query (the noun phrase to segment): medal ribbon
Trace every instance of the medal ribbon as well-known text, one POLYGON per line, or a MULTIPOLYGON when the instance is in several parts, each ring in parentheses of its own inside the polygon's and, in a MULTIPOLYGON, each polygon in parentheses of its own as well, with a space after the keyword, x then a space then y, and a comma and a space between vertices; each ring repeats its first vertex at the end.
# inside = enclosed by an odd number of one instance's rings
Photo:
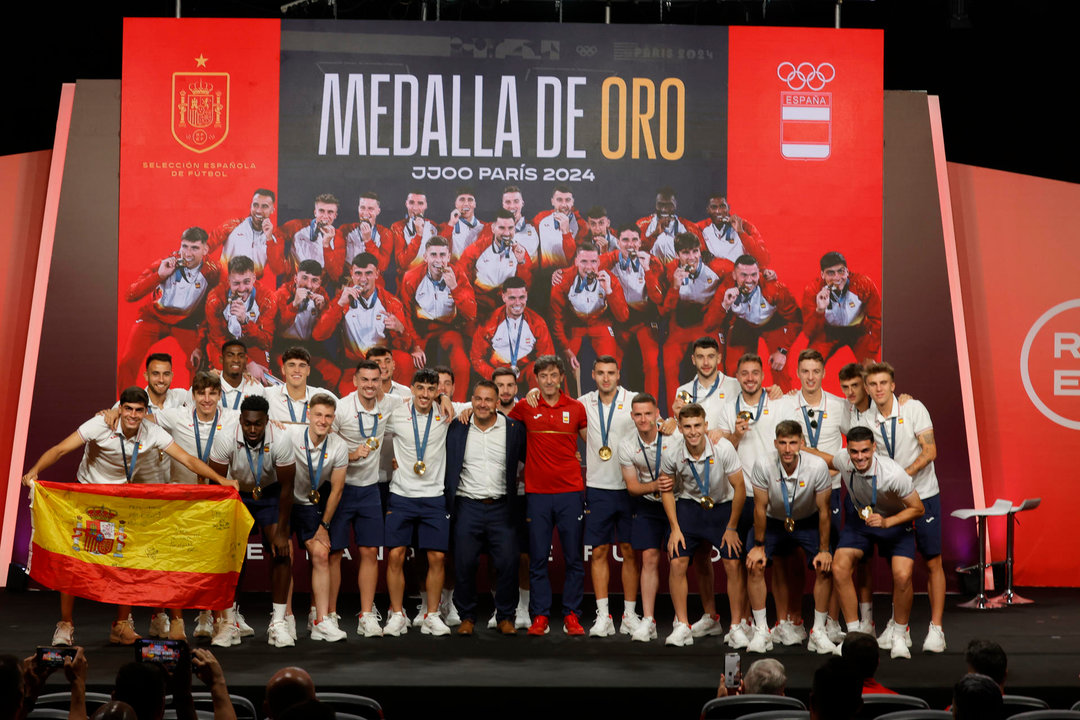
POLYGON ((317 490, 321 483, 321 478, 324 462, 326 458, 326 449, 329 435, 324 440, 322 447, 319 451, 319 460, 317 473, 313 466, 310 449, 310 433, 305 439, 305 449, 307 466, 309 471, 309 478, 311 490, 317 490))
POLYGON ((788 518, 792 518, 792 508, 796 497, 798 486, 797 480, 798 462, 801 462, 801 458, 797 463, 796 472, 796 482, 793 483, 790 497, 788 494, 788 487, 787 480, 791 479, 784 470, 781 462, 778 457, 778 468, 780 471, 781 494, 784 502, 785 514, 788 518))
POLYGON ((879 423, 879 428, 890 459, 895 459, 896 443, 897 416, 891 418, 891 428, 892 440, 890 441, 889 435, 885 430, 885 423, 879 423))
POLYGON ((138 429, 133 440, 133 451, 131 457, 130 466, 128 462, 125 447, 126 440, 122 433, 119 433, 121 442, 121 448, 125 471, 128 482, 131 482, 134 475, 138 453, 140 445, 138 439, 140 432, 138 429))
MULTIPOLYGON (((877 480, 876 473, 870 477, 872 488, 872 496, 870 504, 872 508, 876 506, 877 490, 877 480)), ((850 486, 854 487, 855 472, 853 469, 851 477, 850 486)))
POLYGON ((419 433, 415 407, 411 408, 411 415, 414 432, 414 439, 416 447, 417 462, 423 462, 428 442, 432 419, 434 415, 434 408, 429 408, 423 443, 421 443, 419 433))
POLYGON ((819 440, 823 425, 824 412, 820 413, 823 419, 817 423, 817 428, 812 428, 810 418, 806 406, 801 407, 804 419, 806 431, 811 448, 817 449, 819 440))
POLYGON ((591 284, 587 277, 581 277, 579 274, 576 280, 574 293, 580 293, 584 290, 592 290, 596 288, 598 280, 594 279, 591 284))
POLYGON ((260 488, 261 482, 261 478, 263 471, 263 466, 265 442, 265 436, 263 441, 259 447, 258 453, 257 470, 256 465, 253 461, 249 445, 245 439, 244 446, 248 464, 250 469, 253 474, 255 486, 260 488))
MULTIPOLYGON (((292 422, 294 423, 298 422, 293 407, 293 402, 286 390, 285 397, 287 406, 292 422)), ((307 418, 307 411, 308 409, 307 400, 305 399, 300 423, 306 422, 307 418)))
MULTIPOLYGON (((760 394, 755 414, 752 420, 757 421, 761 416, 765 399, 765 394, 764 390, 760 390, 760 394)), ((740 403, 742 394, 741 393, 736 397, 735 410, 736 419, 740 411, 740 403)))
POLYGON ((704 481, 703 483, 696 467, 696 462, 690 458, 686 459, 698 488, 703 497, 710 496, 710 457, 703 458, 704 468, 704 481))
POLYGON ((371 434, 369 435, 365 433, 362 416, 363 412, 358 410, 357 414, 357 418, 359 426, 359 430, 361 437, 365 440, 376 435, 378 426, 379 417, 378 413, 372 413, 373 417, 373 426, 371 430, 371 434))
POLYGON ((193 426, 196 444, 197 456, 204 463, 208 461, 213 441, 216 431, 219 412, 215 410, 215 415, 213 419, 208 437, 205 456, 203 452, 199 428, 199 420, 197 415, 197 411, 193 411, 193 426))
POLYGON ((519 320, 519 326, 516 335, 516 342, 509 342, 510 336, 510 320, 508 316, 508 311, 504 311, 510 352, 511 354, 510 365, 516 367, 518 360, 524 324, 524 314, 519 320))
POLYGON ((637 439, 644 458, 649 475, 653 482, 658 481, 661 460, 662 446, 661 437, 658 432, 655 440, 656 444, 655 460, 654 462, 656 470, 654 471, 652 466, 649 463, 648 455, 645 447, 639 435, 637 439))
MULTIPOLYGON (((720 376, 718 374, 712 386, 709 391, 701 400, 703 401, 708 399, 718 389, 720 382, 720 376)), ((695 376, 692 387, 692 392, 693 402, 695 403, 699 402, 698 397, 698 378, 695 376)))
POLYGON ((613 416, 616 404, 618 392, 609 407, 606 424, 604 419, 603 404, 598 394, 597 400, 598 406, 598 416, 599 420, 602 446, 608 446, 608 439, 609 433, 613 420, 613 416))
POLYGON ((619 259, 619 268, 626 273, 632 267, 635 273, 640 271, 640 260, 636 255, 632 255, 625 260, 620 252, 619 259))

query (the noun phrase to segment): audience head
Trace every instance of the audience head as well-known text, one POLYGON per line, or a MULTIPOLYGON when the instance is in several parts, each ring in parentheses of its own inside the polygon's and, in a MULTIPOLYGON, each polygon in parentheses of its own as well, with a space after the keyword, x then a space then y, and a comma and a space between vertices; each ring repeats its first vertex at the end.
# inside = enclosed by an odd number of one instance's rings
POLYGON ((849 665, 852 670, 858 677, 861 683, 868 679, 873 678, 879 665, 879 646, 875 637, 869 634, 860 632, 849 632, 845 635, 842 647, 842 657, 849 665))
POLYGON ((127 703, 114 700, 99 707, 91 716, 90 720, 139 720, 139 719, 133 707, 127 703))
POLYGON ((23 702, 24 690, 22 665, 19 659, 12 655, 0 655, 0 720, 10 720, 19 716, 23 702))
POLYGON ((953 716, 958 720, 999 720, 1004 717, 1004 705, 1002 693, 996 682, 988 676, 976 673, 963 676, 954 686, 952 708, 953 716))
POLYGON ((117 674, 112 695, 113 700, 129 704, 139 720, 159 720, 164 716, 167 677, 165 669, 156 663, 130 662, 122 665, 117 674))
POLYGON ((264 706, 264 711, 271 720, 282 720, 284 712, 291 707, 307 701, 315 699, 315 687, 312 679, 308 672, 298 667, 286 667, 275 673, 268 682, 266 688, 264 706))
POLYGON ((751 664, 743 678, 744 691, 748 694, 762 694, 785 695, 786 679, 785 668, 779 661, 771 658, 759 659, 751 664))
POLYGON ((965 659, 969 673, 975 673, 988 676, 996 683, 1003 693, 1007 675, 1007 655, 1000 645, 992 641, 974 639, 969 642, 965 654, 965 659))
POLYGON ((814 672, 810 697, 810 717, 818 720, 852 720, 862 707, 862 684, 845 659, 841 657, 832 657, 814 672))

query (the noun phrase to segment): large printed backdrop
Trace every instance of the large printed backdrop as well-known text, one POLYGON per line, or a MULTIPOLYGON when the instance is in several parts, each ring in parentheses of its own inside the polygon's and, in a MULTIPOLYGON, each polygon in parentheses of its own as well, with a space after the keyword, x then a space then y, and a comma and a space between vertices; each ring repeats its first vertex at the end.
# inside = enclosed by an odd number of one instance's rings
MULTIPOLYGON (((155 300, 154 292, 132 300, 128 290, 140 274, 177 249, 182 230, 195 224, 212 232, 230 219, 246 218, 256 187, 277 192, 274 225, 311 218, 314 196, 329 192, 341 200, 337 226, 357 221, 358 194, 374 190, 381 199, 381 226, 404 218, 406 193, 417 188, 427 193, 429 219, 446 223, 459 185, 473 186, 480 220, 491 221, 507 184, 521 188, 527 219, 549 208, 553 185, 570 184, 578 212, 602 204, 615 227, 651 214, 659 186, 675 189, 679 216, 701 222, 709 195, 725 193, 733 213, 756 225, 771 254, 770 267, 797 298, 817 275, 820 256, 831 249, 844 252, 852 269, 881 284, 882 170, 882 34, 876 31, 535 24, 233 21, 132 19, 125 22, 118 307, 119 357, 130 356, 117 384, 134 383, 146 352, 133 356, 128 342, 142 306, 155 300)), ((339 343, 329 341, 322 349, 328 361, 347 368, 339 343)), ((176 340, 166 336, 145 349, 183 354, 176 340)), ((830 362, 828 387, 836 388, 835 370, 852 356, 845 349, 830 362)), ((626 368, 623 385, 640 388, 640 374, 626 368)), ((177 386, 189 381, 184 364, 175 361, 177 386)), ((204 342, 195 329, 184 342, 204 342)), ((529 305, 546 288, 533 286, 529 305)), ((266 274, 268 288, 283 281, 266 274)))

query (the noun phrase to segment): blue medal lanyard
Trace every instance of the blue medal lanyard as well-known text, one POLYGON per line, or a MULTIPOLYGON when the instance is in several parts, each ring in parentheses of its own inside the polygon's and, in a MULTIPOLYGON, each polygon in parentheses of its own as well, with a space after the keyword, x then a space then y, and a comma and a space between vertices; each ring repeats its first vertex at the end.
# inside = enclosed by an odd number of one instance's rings
POLYGON ((203 451, 199 428, 199 422, 197 411, 193 411, 193 427, 196 443, 197 457, 204 463, 208 461, 213 442, 217 427, 219 412, 215 411, 215 415, 212 421, 207 443, 205 455, 203 451))
MULTIPOLYGON (((258 457, 257 466, 252 457, 251 450, 245 438, 244 446, 247 458, 248 465, 253 475, 256 488, 261 487, 261 479, 263 471, 263 466, 265 447, 265 435, 262 443, 261 443, 257 452, 258 457)), ((321 471, 321 461, 320 463, 320 473, 321 471)), ((310 457, 309 459, 309 468, 310 466, 310 457)))
POLYGON ((598 409, 598 414, 601 437, 601 445, 607 448, 609 434, 613 421, 613 416, 617 401, 618 394, 616 390, 616 394, 613 399, 608 411, 606 424, 604 417, 604 409, 602 401, 599 397, 599 392, 597 397, 598 409))
POLYGON ((702 458, 704 469, 704 482, 701 478, 696 467, 696 461, 688 457, 687 462, 690 468, 696 484, 703 498, 710 496, 710 469, 712 456, 702 458))
POLYGON ((654 482, 658 481, 662 452, 662 437, 658 432, 655 440, 656 446, 654 465, 656 470, 650 465, 648 455, 644 444, 641 439, 640 435, 638 435, 638 443, 643 455, 651 480, 654 482))
POLYGON ((310 432, 305 439, 305 447, 306 459, 309 475, 310 486, 312 491, 317 490, 320 485, 324 462, 326 458, 326 449, 328 442, 329 434, 324 440, 321 448, 318 449, 319 453, 319 460, 317 472, 314 468, 311 455, 310 442, 310 432))
POLYGON ((420 439, 415 407, 411 408, 411 415, 414 432, 414 437, 416 448, 417 462, 423 462, 427 447, 432 420, 434 413, 434 408, 429 408, 426 426, 424 434, 423 442, 421 443, 420 439))
POLYGON ((892 438, 890 441, 890 435, 885 431, 885 423, 879 423, 879 429, 888 454, 891 459, 895 459, 897 423, 897 416, 890 418, 891 422, 891 434, 892 438))
POLYGON ((136 433, 133 439, 133 451, 131 457, 130 466, 128 462, 125 445, 126 439, 121 431, 119 434, 121 442, 121 449, 127 481, 131 482, 134 475, 140 445, 139 440, 140 429, 136 433))
MULTIPOLYGON (((763 409, 766 394, 765 393, 764 389, 761 389, 756 411, 753 418, 755 422, 760 419, 763 409)), ((741 396, 741 393, 736 397, 735 410, 736 419, 738 417, 740 410, 741 396)))

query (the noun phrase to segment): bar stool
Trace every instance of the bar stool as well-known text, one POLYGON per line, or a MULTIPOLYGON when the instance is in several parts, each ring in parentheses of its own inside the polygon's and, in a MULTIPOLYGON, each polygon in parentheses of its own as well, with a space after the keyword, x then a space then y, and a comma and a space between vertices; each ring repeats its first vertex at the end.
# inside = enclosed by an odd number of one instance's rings
MULTIPOLYGON (((1013 590, 1014 548, 1014 526, 1016 513, 1037 508, 1041 503, 1041 498, 1029 498, 1022 501, 1020 505, 1011 507, 1007 515, 1006 574, 1006 591, 990 601, 1003 606, 1010 605, 1030 604, 1034 601, 1018 596, 1013 590)), ((998 500, 995 504, 1008 501, 998 500)))
POLYGON ((1012 510, 1012 504, 1009 500, 998 499, 993 506, 981 509, 962 509, 953 511, 950 515, 962 519, 977 518, 977 524, 979 540, 978 551, 978 562, 974 567, 977 572, 979 580, 977 596, 968 602, 961 603, 959 607, 983 610, 984 609, 998 609, 1001 605, 987 598, 985 591, 985 571, 988 566, 986 562, 986 525, 988 516, 1003 516, 1009 514, 1012 510))

